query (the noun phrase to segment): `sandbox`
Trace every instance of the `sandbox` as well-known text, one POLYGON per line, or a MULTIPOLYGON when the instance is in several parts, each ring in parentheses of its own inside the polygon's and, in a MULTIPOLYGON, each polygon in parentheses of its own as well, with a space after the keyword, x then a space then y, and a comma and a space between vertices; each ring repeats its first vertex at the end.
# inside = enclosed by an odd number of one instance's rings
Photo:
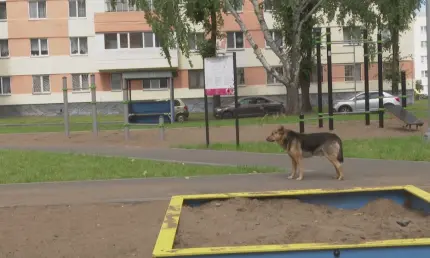
POLYGON ((413 186, 397 186, 378 188, 356 188, 340 190, 324 190, 320 189, 278 192, 241 193, 174 196, 171 200, 152 257, 186 257, 237 258, 250 257, 254 258, 307 257, 360 257, 364 255, 371 257, 404 257, 414 255, 421 257, 430 255, 430 194, 413 186))

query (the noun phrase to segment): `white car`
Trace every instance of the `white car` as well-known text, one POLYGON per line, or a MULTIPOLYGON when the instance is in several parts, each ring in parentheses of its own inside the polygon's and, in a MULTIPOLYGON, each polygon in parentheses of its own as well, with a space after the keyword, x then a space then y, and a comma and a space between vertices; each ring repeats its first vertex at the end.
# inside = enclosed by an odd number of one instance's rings
MULTIPOLYGON (((335 112, 347 113, 348 112, 365 112, 365 94, 366 93, 362 92, 349 99, 334 101, 333 108, 335 112)), ((379 95, 378 91, 369 91, 369 111, 373 112, 378 111, 379 107, 379 95)), ((402 105, 399 97, 390 94, 383 91, 384 96, 383 101, 384 108, 387 105, 402 105)))

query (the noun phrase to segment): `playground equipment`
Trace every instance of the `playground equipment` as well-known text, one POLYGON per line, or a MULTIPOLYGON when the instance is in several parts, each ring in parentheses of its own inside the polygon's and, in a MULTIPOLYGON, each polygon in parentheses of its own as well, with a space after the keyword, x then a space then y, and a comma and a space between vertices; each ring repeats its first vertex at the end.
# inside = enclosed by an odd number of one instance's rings
POLYGON ((235 257, 247 258, 268 258, 289 257, 293 258, 306 257, 320 258, 329 257, 427 257, 430 252, 430 238, 408 239, 389 239, 382 241, 369 241, 357 244, 308 243, 302 244, 285 244, 252 246, 222 247, 192 248, 174 249, 174 243, 178 226, 180 222, 181 209, 185 205, 197 206, 209 201, 239 197, 246 198, 293 198, 309 203, 326 205, 344 209, 354 209, 362 207, 371 201, 381 198, 389 199, 408 208, 430 214, 430 194, 416 187, 408 185, 402 186, 371 188, 354 188, 342 190, 324 190, 320 189, 285 191, 231 193, 176 196, 172 197, 153 251, 153 258, 175 257, 180 258, 191 257, 231 258, 235 257))
MULTIPOLYGON (((64 118, 64 125, 65 133, 66 137, 70 137, 70 128, 69 113, 69 109, 68 92, 75 90, 72 88, 68 88, 67 83, 67 78, 65 75, 62 79, 63 85, 62 89, 63 93, 63 100, 64 108, 63 112, 64 118)), ((97 105, 96 96, 96 91, 95 78, 94 74, 90 74, 90 85, 89 89, 91 93, 91 102, 90 102, 92 106, 92 128, 93 134, 96 138, 98 135, 98 129, 97 112, 97 108, 96 103, 97 105)))

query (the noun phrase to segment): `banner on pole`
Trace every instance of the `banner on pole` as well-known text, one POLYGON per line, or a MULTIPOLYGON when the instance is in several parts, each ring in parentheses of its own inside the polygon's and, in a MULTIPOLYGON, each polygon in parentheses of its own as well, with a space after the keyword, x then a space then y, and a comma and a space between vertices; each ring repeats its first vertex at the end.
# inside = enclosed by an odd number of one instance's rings
POLYGON ((221 56, 217 57, 205 58, 204 60, 205 70, 204 68, 205 84, 205 89, 206 95, 210 96, 217 95, 234 95, 234 79, 233 56, 221 56))

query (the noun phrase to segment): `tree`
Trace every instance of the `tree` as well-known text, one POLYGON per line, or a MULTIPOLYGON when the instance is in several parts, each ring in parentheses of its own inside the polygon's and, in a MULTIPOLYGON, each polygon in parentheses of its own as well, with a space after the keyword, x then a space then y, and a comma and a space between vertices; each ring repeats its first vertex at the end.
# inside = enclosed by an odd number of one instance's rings
POLYGON ((316 12, 323 2, 323 0, 282 0, 273 2, 275 18, 278 28, 282 29, 284 39, 286 44, 281 47, 274 40, 266 22, 263 11, 263 4, 256 0, 249 0, 252 4, 260 27, 268 46, 270 47, 274 54, 278 57, 283 68, 283 72, 280 73, 268 63, 259 46, 257 45, 242 19, 231 3, 231 0, 225 0, 226 8, 233 16, 253 49, 255 55, 267 72, 273 76, 285 86, 287 92, 286 105, 286 112, 291 113, 297 113, 300 111, 298 90, 300 86, 301 66, 304 56, 301 52, 302 46, 302 33, 305 25, 309 26, 308 22, 316 12))

